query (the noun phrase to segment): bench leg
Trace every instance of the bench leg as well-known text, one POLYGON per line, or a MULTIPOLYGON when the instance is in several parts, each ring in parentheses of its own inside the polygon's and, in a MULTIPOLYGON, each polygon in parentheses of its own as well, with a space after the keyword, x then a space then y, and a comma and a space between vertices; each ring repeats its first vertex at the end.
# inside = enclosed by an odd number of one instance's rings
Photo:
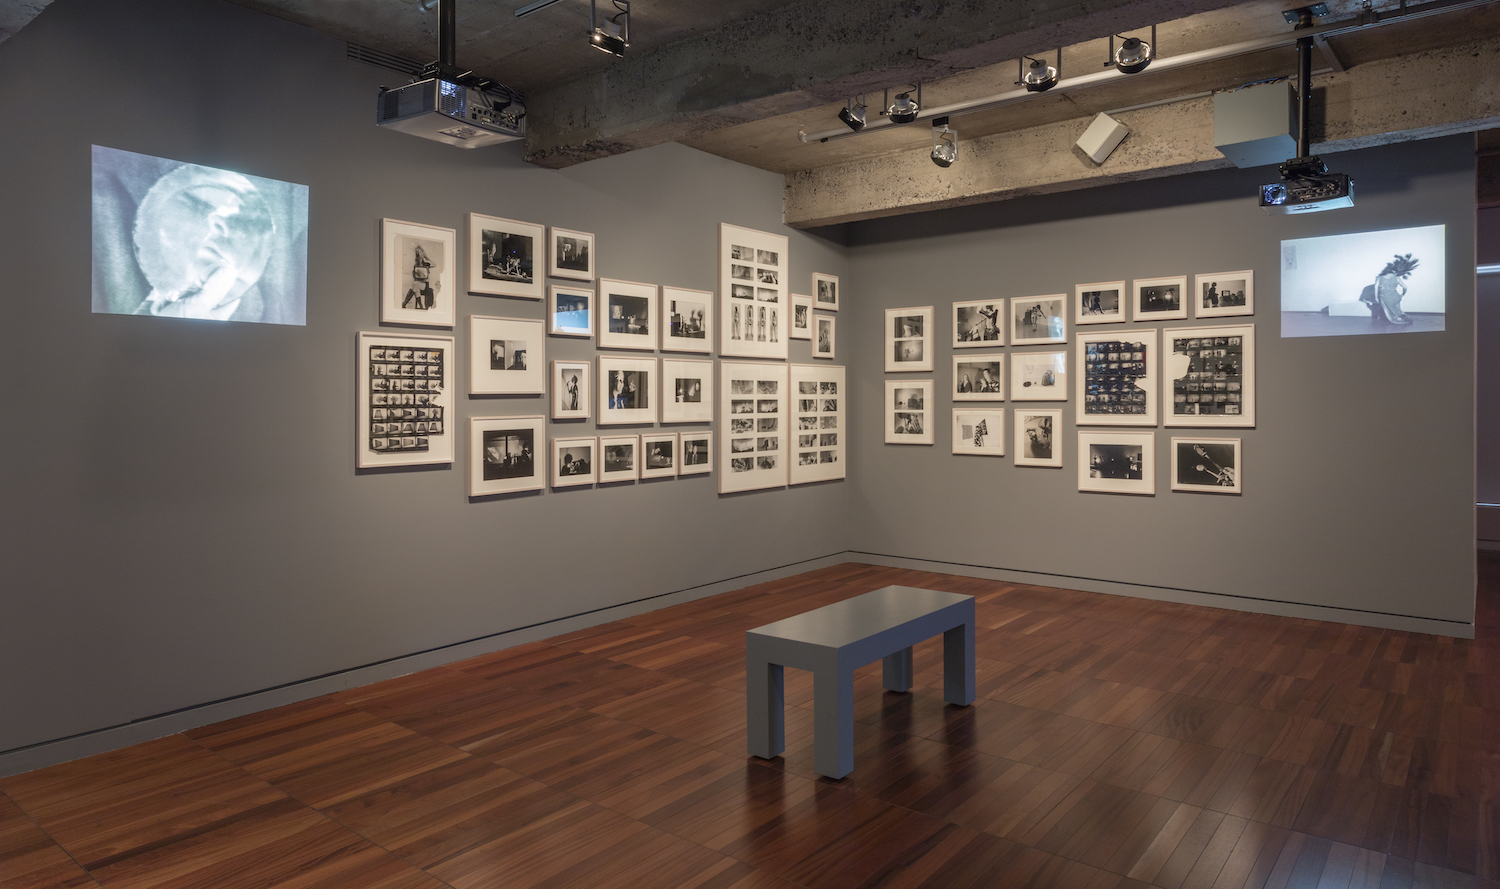
POLYGON ((909 692, 913 684, 913 650, 910 646, 902 650, 887 656, 883 659, 883 687, 887 690, 898 692, 909 692))
POLYGON ((759 663, 747 663, 747 738, 749 755, 768 760, 780 755, 784 750, 784 669, 781 664, 759 663))
POLYGON ((944 658, 944 699, 949 703, 965 706, 972 704, 975 698, 975 625, 971 620, 944 632, 943 640, 944 658))
POLYGON ((853 770, 852 670, 831 666, 814 673, 815 722, 814 726, 815 770, 818 774, 838 780, 853 770))

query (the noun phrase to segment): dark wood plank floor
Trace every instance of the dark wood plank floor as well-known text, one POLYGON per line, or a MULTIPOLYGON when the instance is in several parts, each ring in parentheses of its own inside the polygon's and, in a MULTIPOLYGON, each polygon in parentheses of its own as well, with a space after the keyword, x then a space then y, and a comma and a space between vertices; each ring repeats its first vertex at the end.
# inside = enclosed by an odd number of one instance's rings
POLYGON ((211 887, 694 887, 1051 887, 1072 889, 1500 889, 1500 559, 1482 555, 1479 627, 1475 642, 849 564, 761 585, 0 781, 0 887, 211 887), (745 756, 744 630, 895 582, 978 596, 978 701, 967 709, 942 704, 939 642, 917 648, 917 688, 906 696, 881 691, 878 662, 856 675, 856 771, 837 783, 813 775, 809 674, 787 670, 787 755, 768 763, 745 756))

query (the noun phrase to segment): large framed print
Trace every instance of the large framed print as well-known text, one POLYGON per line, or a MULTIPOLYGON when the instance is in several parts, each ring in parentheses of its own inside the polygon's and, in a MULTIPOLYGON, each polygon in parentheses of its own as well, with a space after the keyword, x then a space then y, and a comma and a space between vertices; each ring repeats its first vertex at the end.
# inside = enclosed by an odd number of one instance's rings
POLYGON ((1157 330, 1133 328, 1108 332, 1078 334, 1075 370, 1077 409, 1076 422, 1080 425, 1124 425, 1157 426, 1157 330))
POLYGON ((596 423, 600 425, 620 424, 653 423, 657 421, 657 411, 654 402, 657 359, 597 355, 599 406, 596 423))
POLYGON ((551 335, 589 338, 593 336, 595 293, 592 287, 581 287, 569 285, 551 285, 549 293, 548 316, 551 335))
POLYGON ((548 240, 548 275, 552 277, 590 281, 595 279, 594 251, 595 235, 588 233, 551 227, 548 240))
POLYGON ((1254 311, 1254 280, 1253 269, 1233 272, 1195 275, 1194 282, 1195 317, 1201 318, 1252 315, 1254 311))
POLYGON ((450 463, 455 459, 450 423, 453 412, 453 375, 454 337, 448 336, 360 332, 357 338, 359 395, 357 401, 358 447, 357 466, 361 468, 450 463))
POLYGON ((711 423, 714 416, 714 366, 712 360, 697 360, 661 358, 661 410, 660 423, 711 423))
POLYGON ((543 298, 543 279, 536 267, 544 249, 545 227, 540 225, 470 212, 468 219, 469 293, 518 297, 539 300, 543 298))
POLYGON ((652 351, 656 350, 657 344, 652 325, 656 323, 658 291, 657 285, 601 279, 598 284, 598 300, 601 314, 598 333, 599 347, 652 351))
POLYGON ((1183 319, 1188 318, 1187 277, 1170 277, 1168 278, 1138 279, 1133 282, 1133 296, 1132 319, 1137 321, 1183 319))
POLYGON ((967 407, 953 408, 952 452, 959 455, 982 455, 1005 456, 1005 409, 979 409, 967 407))
POLYGON ((568 437, 552 439, 552 476, 551 483, 554 488, 593 484, 597 481, 598 459, 598 439, 594 437, 568 437))
POLYGON ((1005 401, 1005 370, 1006 355, 1002 353, 982 354, 962 353, 953 355, 953 390, 951 394, 954 401, 1005 401))
POLYGON ((1126 293, 1124 281, 1078 284, 1075 290, 1075 323, 1081 325, 1124 322, 1126 318, 1126 293))
POLYGON ((1163 351, 1167 369, 1165 375, 1171 386, 1171 410, 1164 421, 1166 426, 1227 427, 1253 427, 1255 423, 1255 367, 1254 324, 1240 326, 1165 329, 1163 351))
POLYGON ((602 458, 599 480, 602 483, 637 480, 640 475, 640 437, 636 435, 624 436, 600 436, 599 441, 599 448, 602 458))
POLYGON ((1015 346, 1063 343, 1067 338, 1067 305, 1068 299, 1066 294, 1053 294, 1042 296, 1013 298, 1009 301, 1011 329, 1010 342, 1015 346))
POLYGON ((1241 477, 1241 439, 1178 438, 1171 438, 1171 490, 1178 491, 1230 494, 1242 494, 1241 477))
POLYGON ((932 380, 886 380, 885 427, 885 442, 889 444, 933 444, 934 440, 931 421, 934 386, 932 380))
POLYGON ((1059 468, 1063 465, 1061 433, 1062 421, 1062 411, 1053 409, 1016 408, 1014 412, 1015 446, 1015 466, 1025 466, 1059 468))
POLYGON ((795 426, 789 434, 795 437, 789 465, 790 483, 797 484, 845 478, 845 370, 844 366, 792 364, 790 368, 792 412, 796 419, 795 426))
POLYGON ((713 431, 701 430, 679 432, 681 459, 679 475, 692 475, 707 474, 712 473, 713 431))
POLYGON ((586 360, 554 360, 551 365, 551 418, 555 420, 574 419, 587 419, 590 415, 591 393, 591 363, 586 360))
POLYGON ((469 395, 534 395, 545 393, 544 326, 543 321, 471 315, 469 319, 469 348, 470 354, 469 395))
POLYGON ((712 331, 714 294, 710 292, 663 286, 661 290, 662 319, 660 348, 664 351, 712 354, 712 331))
POLYGON ((787 237, 721 223, 719 251, 720 267, 720 355, 727 357, 746 357, 786 359, 790 308, 788 279, 789 263, 787 237))
POLYGON ((953 302, 953 348, 993 347, 1004 346, 1006 326, 1001 323, 1006 310, 1006 301, 1002 299, 953 302))
POLYGON ((453 229, 388 219, 382 219, 382 250, 381 323, 441 327, 453 327, 455 322, 455 271, 456 234, 453 229))
POLYGON ((812 285, 816 309, 838 312, 840 303, 840 281, 837 276, 814 272, 812 276, 812 285))
POLYGON ((470 418, 469 477, 469 497, 477 497, 544 489, 545 485, 544 460, 538 459, 545 446, 545 420, 540 416, 470 418))
POLYGON ((932 306, 889 309, 885 310, 885 372, 931 372, 933 368, 932 349, 932 330, 934 311, 932 306))
POLYGON ((641 436, 641 450, 642 458, 641 479, 674 477, 678 475, 679 451, 678 433, 647 433, 641 436))
POLYGON ((720 452, 719 492, 724 493, 784 486, 788 481, 787 461, 788 369, 786 365, 733 362, 720 362, 720 421, 726 441, 720 452))
POLYGON ((815 338, 813 345, 812 357, 822 359, 833 359, 835 355, 835 317, 826 315, 814 315, 815 338))
POLYGON ((791 339, 811 340, 812 336, 812 297, 794 294, 791 297, 793 307, 792 322, 789 333, 791 339))
POLYGON ((1085 431, 1079 430, 1078 437, 1079 491, 1154 495, 1154 432, 1085 431))
POLYGON ((1067 352, 1057 351, 1053 352, 1014 352, 1010 354, 1011 363, 1010 372, 1011 399, 1018 401, 1066 401, 1068 397, 1067 390, 1067 352))

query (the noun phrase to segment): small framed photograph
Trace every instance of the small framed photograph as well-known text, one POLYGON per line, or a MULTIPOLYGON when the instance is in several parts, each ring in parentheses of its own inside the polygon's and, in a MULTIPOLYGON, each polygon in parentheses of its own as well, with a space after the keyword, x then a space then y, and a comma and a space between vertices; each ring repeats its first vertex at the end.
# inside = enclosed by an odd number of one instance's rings
POLYGON ((932 341, 933 306, 890 309, 885 310, 885 372, 929 372, 933 370, 932 341))
POLYGON ((658 291, 656 285, 600 279, 598 289, 601 316, 599 324, 598 341, 599 347, 655 351, 657 344, 652 326, 655 322, 658 291))
POLYGON ((1011 323, 1011 344, 1016 346, 1041 344, 1064 343, 1067 338, 1066 294, 1054 294, 1045 296, 1012 298, 1009 302, 1011 323))
POLYGON ((1005 456, 1005 410, 988 409, 953 408, 953 436, 952 449, 954 454, 1005 456))
POLYGON ((713 433, 709 431, 695 431, 684 431, 679 433, 680 449, 680 460, 679 475, 687 475, 708 474, 712 472, 713 458, 713 433))
POLYGON ((660 350, 711 354, 714 293, 663 286, 661 290, 662 317, 660 350))
POLYGON ((814 315, 814 321, 815 337, 813 345, 813 358, 833 359, 835 355, 835 317, 825 315, 814 315))
POLYGON ((788 424, 790 484, 799 484, 845 478, 845 460, 846 428, 844 406, 847 395, 845 387, 845 367, 835 365, 814 365, 792 364, 790 368, 792 402, 788 424))
POLYGON ((1171 490, 1178 491, 1230 494, 1241 494, 1241 439, 1173 438, 1171 440, 1171 490))
POLYGON ((657 410, 653 402, 657 359, 651 358, 621 357, 598 355, 598 376, 599 408, 596 423, 600 425, 644 423, 654 423, 657 419, 657 410))
POLYGON ((1080 425, 1122 425, 1157 426, 1157 331, 1153 329, 1132 328, 1126 330, 1080 333, 1077 338, 1077 361, 1075 365, 1077 409, 1076 422, 1080 425))
POLYGON ((714 415, 714 363, 710 360, 696 360, 661 358, 661 423, 687 423, 712 422, 714 415))
POLYGON ((889 444, 933 444, 934 438, 931 423, 931 406, 934 389, 933 380, 886 380, 885 432, 885 442, 889 444))
POLYGON ((595 279, 594 248, 595 238, 593 234, 552 227, 549 234, 549 254, 548 275, 559 278, 591 281, 595 279))
POLYGON ((1137 321, 1183 319, 1188 318, 1188 308, 1186 295, 1187 277, 1171 277, 1169 278, 1138 279, 1133 282, 1133 298, 1132 319, 1137 321))
POLYGON ((1068 397, 1067 390, 1067 352, 1051 352, 1011 353, 1010 382, 1012 400, 1066 401, 1068 397))
POLYGON ((1194 283, 1195 316, 1199 318, 1253 315, 1254 311, 1253 270, 1239 271, 1195 276, 1194 283))
POLYGON ((669 477, 678 476, 678 433, 648 433, 641 436, 641 450, 642 454, 641 479, 669 477))
POLYGON ((591 393, 591 363, 586 360, 554 360, 551 364, 551 416, 552 420, 577 419, 586 419, 590 416, 591 393))
POLYGON ((720 363, 720 427, 727 439, 725 449, 720 452, 719 494, 784 486, 788 483, 788 425, 789 421, 788 366, 784 363, 725 362, 720 363))
POLYGON ((953 348, 995 347, 1005 345, 1005 327, 999 323, 1005 312, 1007 302, 1003 299, 957 302, 953 303, 953 348))
POLYGON ((543 298, 543 280, 534 266, 544 248, 545 226, 474 213, 468 215, 469 252, 469 293, 518 297, 539 300, 543 298))
POLYGON ((832 275, 814 272, 812 276, 812 285, 816 309, 827 311, 839 311, 839 277, 832 275))
POLYGON ((597 480, 597 459, 598 441, 597 437, 568 437, 552 439, 552 476, 551 483, 554 488, 594 484, 597 480))
POLYGON ((789 333, 791 339, 811 340, 812 336, 812 313, 813 303, 811 297, 793 294, 791 297, 793 309, 792 322, 789 333))
POLYGON ((1154 432, 1085 431, 1079 430, 1078 435, 1079 491, 1154 495, 1154 432))
POLYGON ((1059 468, 1063 465, 1060 435, 1062 422, 1062 410, 1016 408, 1015 413, 1015 466, 1025 466, 1059 468))
POLYGON ((1256 384, 1254 324, 1236 326, 1164 329, 1162 351, 1166 369, 1163 393, 1170 393, 1171 407, 1163 423, 1168 426, 1219 427, 1254 427, 1255 421, 1256 384))
POLYGON ((536 395, 546 392, 543 321, 474 315, 469 317, 469 346, 470 358, 469 395, 536 395))
POLYGON ((454 461, 454 431, 449 427, 454 411, 453 381, 454 337, 412 333, 360 332, 357 338, 357 368, 359 392, 356 411, 358 451, 357 466, 363 468, 450 463, 454 461))
POLYGON ((725 357, 747 357, 786 360, 790 306, 788 237, 720 223, 719 249, 720 281, 719 354, 725 357))
POLYGON ((599 474, 599 482, 604 483, 637 480, 640 473, 640 437, 635 435, 625 436, 600 436, 598 445, 603 459, 599 474))
POLYGON ((456 234, 453 229, 383 218, 382 229, 381 323, 453 328, 455 322, 456 286, 455 264, 456 234))
POLYGON ((545 470, 537 461, 538 447, 545 442, 544 418, 540 416, 504 417, 470 418, 469 497, 478 497, 542 489, 545 485, 545 470))
POLYGON ((1126 293, 1124 281, 1107 282, 1076 285, 1075 322, 1079 325, 1126 322, 1126 293))
POLYGON ((1005 382, 1004 369, 1006 358, 1005 353, 981 354, 964 353, 953 355, 953 383, 952 398, 956 401, 1005 401, 1005 382))
POLYGON ((593 336, 595 291, 591 288, 568 285, 552 285, 550 289, 548 315, 551 335, 589 338, 593 336))

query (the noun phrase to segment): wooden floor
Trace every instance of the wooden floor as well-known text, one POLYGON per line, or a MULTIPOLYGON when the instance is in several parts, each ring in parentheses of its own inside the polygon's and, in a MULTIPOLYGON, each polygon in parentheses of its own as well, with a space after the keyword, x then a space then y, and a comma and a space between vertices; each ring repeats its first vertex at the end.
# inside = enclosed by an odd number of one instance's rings
POLYGON ((1500 561, 1483 560, 1477 642, 848 564, 742 590, 0 781, 0 887, 147 886, 528 887, 1058 887, 1062 889, 1407 889, 1411 887, 1500 887, 1500 561), (894 582, 978 596, 978 701, 967 709, 942 704, 939 642, 917 649, 917 689, 907 696, 881 691, 878 662, 857 674, 855 772, 838 783, 813 776, 809 674, 787 670, 787 756, 767 763, 745 756, 744 630, 894 582))

